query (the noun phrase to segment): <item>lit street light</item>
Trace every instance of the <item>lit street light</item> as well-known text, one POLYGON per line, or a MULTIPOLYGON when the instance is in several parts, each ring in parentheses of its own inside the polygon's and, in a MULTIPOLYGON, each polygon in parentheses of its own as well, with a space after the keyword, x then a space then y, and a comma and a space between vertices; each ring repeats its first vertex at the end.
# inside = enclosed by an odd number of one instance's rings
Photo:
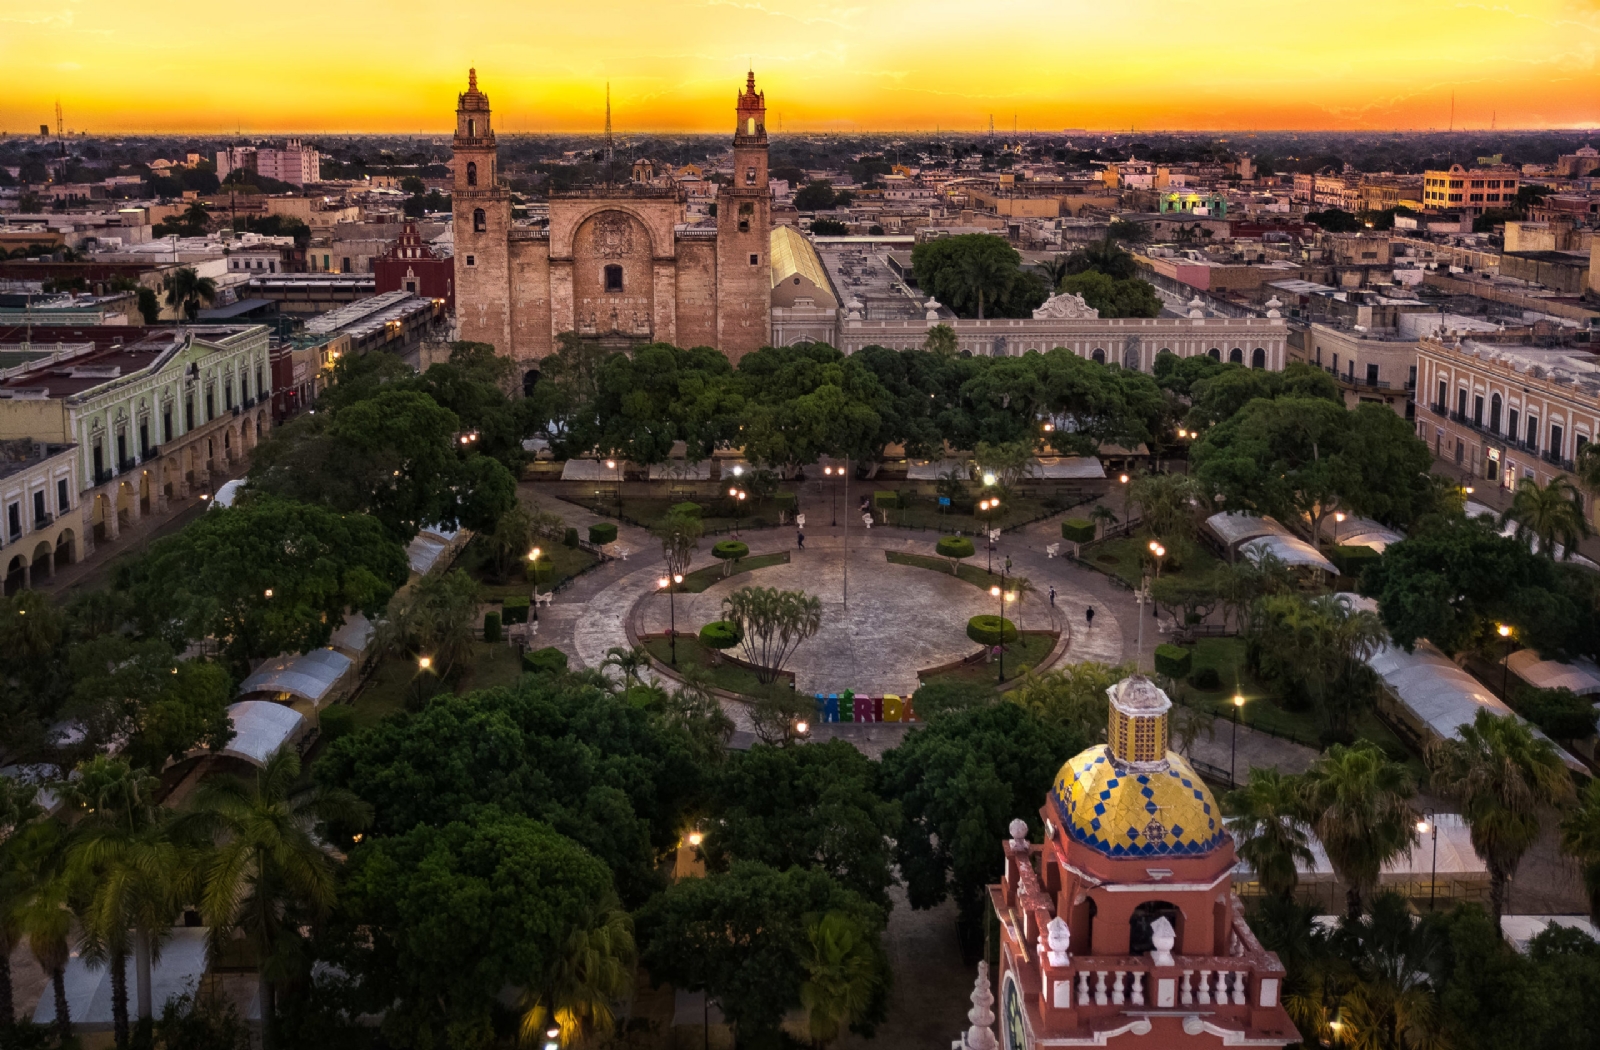
POLYGON ((1416 827, 1419 834, 1431 835, 1432 841, 1432 866, 1430 878, 1430 912, 1434 910, 1436 894, 1437 860, 1437 821, 1434 813, 1428 812, 1424 818, 1418 821, 1416 827))
POLYGON ((672 666, 676 667, 676 660, 675 599, 675 585, 682 584, 684 577, 680 574, 674 574, 670 578, 664 575, 658 579, 658 589, 666 590, 669 596, 669 634, 671 650, 671 660, 672 666))
POLYGON ((1509 625, 1502 623, 1497 626, 1497 634, 1507 642, 1505 658, 1502 662, 1503 666, 1501 698, 1507 698, 1509 667, 1509 657, 1511 653, 1513 644, 1512 640, 1513 630, 1509 625))
POLYGON ((1237 731, 1240 714, 1245 703, 1245 698, 1237 690, 1232 700, 1234 714, 1232 732, 1232 742, 1230 752, 1230 787, 1237 787, 1235 771, 1237 743, 1237 731))
MULTIPOLYGON (((831 520, 832 526, 837 527, 837 491, 833 486, 829 485, 831 509, 831 520)), ((843 478, 844 472, 842 468, 836 468, 832 466, 824 466, 824 473, 826 478, 843 478)))
MULTIPOLYGON (((997 684, 1004 683, 1004 614, 1006 602, 1014 602, 1017 594, 1013 591, 1006 591, 1000 586, 991 586, 990 591, 991 595, 999 599, 1000 617, 998 628, 998 643, 997 647, 999 651, 997 679, 997 684)), ((1002 575, 1002 584, 1005 576, 1002 575)))

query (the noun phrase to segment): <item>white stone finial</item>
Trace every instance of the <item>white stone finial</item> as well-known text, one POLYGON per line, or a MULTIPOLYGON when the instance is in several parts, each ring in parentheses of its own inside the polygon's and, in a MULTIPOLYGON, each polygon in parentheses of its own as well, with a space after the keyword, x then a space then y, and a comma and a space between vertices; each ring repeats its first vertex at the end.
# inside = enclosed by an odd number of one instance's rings
POLYGON ((1057 916, 1051 920, 1047 927, 1049 951, 1048 956, 1050 966, 1064 967, 1070 964, 1070 947, 1071 939, 1070 928, 1064 920, 1057 916))
POLYGON ((987 961, 980 961, 973 991, 970 998, 973 1005, 967 1015, 970 1025, 962 1045, 968 1050, 995 1050, 998 1042, 992 1028, 995 1021, 995 1015, 992 1009, 994 998, 989 986, 989 975, 987 961))
POLYGON ((1028 826, 1025 820, 1018 818, 1011 821, 1008 828, 1011 838, 1012 845, 1023 846, 1028 845, 1028 826))
POLYGON ((1174 966, 1172 950, 1176 943, 1175 932, 1167 917, 1161 916, 1152 923, 1151 932, 1153 949, 1152 960, 1156 966, 1174 966))
POLYGON ((926 311, 925 316, 925 320, 935 321, 939 320, 940 316, 939 312, 942 306, 936 299, 931 297, 924 305, 926 311))
POLYGON ((1204 301, 1197 295, 1188 303, 1188 317, 1199 319, 1203 319, 1206 315, 1204 301))
POLYGON ((1275 295, 1266 302, 1267 318, 1278 318, 1282 316, 1281 309, 1284 304, 1275 295))

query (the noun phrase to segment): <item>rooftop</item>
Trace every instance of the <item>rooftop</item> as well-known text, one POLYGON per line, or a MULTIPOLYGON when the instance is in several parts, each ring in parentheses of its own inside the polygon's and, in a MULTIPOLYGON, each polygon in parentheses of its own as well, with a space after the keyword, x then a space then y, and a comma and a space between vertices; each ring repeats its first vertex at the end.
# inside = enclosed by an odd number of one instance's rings
POLYGON ((42 463, 51 457, 68 451, 76 446, 69 444, 54 444, 34 441, 29 439, 0 440, 0 479, 29 469, 42 463))
MULTIPOLYGON (((52 327, 48 333, 64 342, 93 343, 94 350, 47 361, 0 381, 0 398, 32 395, 53 398, 67 398, 162 363, 194 337, 212 343, 249 331, 251 325, 201 325, 176 328, 147 328, 135 326, 87 326, 79 328, 52 327)), ((20 341, 26 333, 23 328, 0 329, 0 345, 20 341)))

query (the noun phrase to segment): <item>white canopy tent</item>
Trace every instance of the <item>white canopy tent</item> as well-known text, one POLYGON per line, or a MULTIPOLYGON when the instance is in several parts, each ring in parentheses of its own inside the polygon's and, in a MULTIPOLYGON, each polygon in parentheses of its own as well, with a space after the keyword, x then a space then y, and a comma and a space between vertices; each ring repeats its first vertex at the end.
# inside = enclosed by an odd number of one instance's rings
POLYGON ((1381 553, 1389 544, 1401 541, 1405 536, 1372 520, 1358 517, 1348 517, 1345 521, 1338 524, 1333 534, 1340 546, 1366 546, 1381 553))
POLYGON ((1269 552, 1291 568, 1309 568, 1337 575, 1337 568, 1311 545, 1297 537, 1286 535, 1267 535, 1246 542, 1238 550, 1253 562, 1258 562, 1269 552))
MULTIPOLYGON (((1487 880, 1488 866, 1476 853, 1471 844, 1470 829, 1460 814, 1441 813, 1432 815, 1431 822, 1437 825, 1437 861, 1434 856, 1434 838, 1431 833, 1421 834, 1410 851, 1394 858, 1383 866, 1379 885, 1405 884, 1429 879, 1436 870, 1440 877, 1480 876, 1487 880)), ((1303 880, 1335 880, 1336 873, 1324 847, 1309 826, 1299 824, 1300 830, 1305 833, 1312 856, 1311 864, 1297 860, 1296 869, 1303 880)), ((1254 882, 1256 877, 1248 862, 1241 860, 1236 863, 1233 873, 1235 881, 1254 882)), ((1225 818, 1224 822, 1231 825, 1238 818, 1225 818)))
POLYGON ((285 654, 263 664, 240 684, 240 696, 288 694, 306 700, 319 707, 329 699, 337 685, 353 666, 351 658, 331 648, 324 648, 301 654, 285 654))
POLYGON ((1071 480, 1104 479, 1106 475, 1101 461, 1094 457, 1073 457, 1041 457, 1032 464, 1024 476, 1048 480, 1071 480))
POLYGON ((1271 535, 1289 535, 1288 530, 1274 519, 1245 513, 1221 512, 1207 518, 1205 524, 1218 539, 1231 551, 1240 544, 1255 538, 1271 535))
POLYGON ((306 730, 308 724, 304 716, 289 706, 265 700, 243 700, 230 705, 228 713, 235 731, 234 739, 222 753, 258 766, 264 766, 268 758, 283 746, 297 742, 306 730))
POLYGON ((231 507, 246 484, 246 479, 235 479, 227 482, 218 488, 211 501, 210 508, 221 507, 231 507))
POLYGON ((347 613, 343 624, 331 634, 329 647, 340 651, 354 659, 364 655, 373 640, 376 628, 364 614, 358 611, 347 613))
POLYGON ((619 480, 622 472, 627 468, 623 461, 611 460, 616 465, 608 467, 606 461, 593 459, 569 459, 564 463, 561 480, 566 481, 594 481, 615 482, 619 480))
POLYGON ((1600 668, 1591 661, 1581 658, 1569 663, 1555 660, 1541 660, 1536 650, 1524 649, 1512 653, 1503 661, 1515 675, 1534 688, 1543 689, 1565 688, 1580 696, 1600 696, 1600 668))
MULTIPOLYGON (((200 927, 175 927, 162 949, 160 959, 151 965, 151 1002, 158 1017, 170 999, 195 992, 208 966, 208 929, 200 927)), ((80 953, 73 952, 64 969, 68 1015, 75 1029, 84 1033, 110 1032, 113 1028, 111 974, 108 966, 91 967, 80 953)), ((54 995, 47 992, 40 997, 32 1018, 35 1024, 52 1025, 56 1019, 54 995)), ((138 999, 137 985, 139 968, 130 957, 128 964, 128 997, 131 1014, 138 999)))
POLYGON ((430 572, 440 559, 453 545, 461 534, 460 530, 451 530, 435 525, 423 527, 407 546, 407 555, 411 570, 423 575, 430 572))
MULTIPOLYGON (((686 481, 706 481, 710 479, 711 462, 707 459, 692 463, 684 459, 673 459, 663 463, 653 464, 648 467, 649 480, 686 481)), ((612 472, 610 480, 615 480, 614 471, 612 472)))

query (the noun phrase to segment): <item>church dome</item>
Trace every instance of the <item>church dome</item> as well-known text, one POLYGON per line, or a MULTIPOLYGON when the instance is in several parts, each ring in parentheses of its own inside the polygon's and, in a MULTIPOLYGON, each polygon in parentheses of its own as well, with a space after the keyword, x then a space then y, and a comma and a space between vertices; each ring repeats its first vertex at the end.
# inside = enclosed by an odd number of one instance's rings
POLYGON ((1215 798, 1185 760, 1169 749, 1168 714, 1172 702, 1144 676, 1134 676, 1111 686, 1108 743, 1087 749, 1067 762, 1056 776, 1049 800, 1068 838, 1111 858, 1195 856, 1210 852, 1223 842, 1224 830, 1215 798))

